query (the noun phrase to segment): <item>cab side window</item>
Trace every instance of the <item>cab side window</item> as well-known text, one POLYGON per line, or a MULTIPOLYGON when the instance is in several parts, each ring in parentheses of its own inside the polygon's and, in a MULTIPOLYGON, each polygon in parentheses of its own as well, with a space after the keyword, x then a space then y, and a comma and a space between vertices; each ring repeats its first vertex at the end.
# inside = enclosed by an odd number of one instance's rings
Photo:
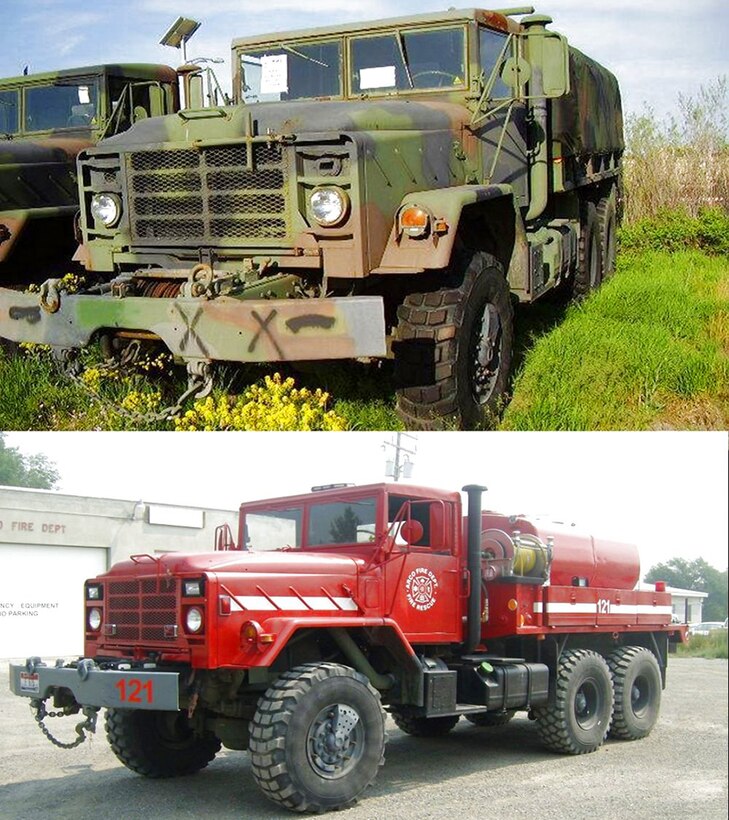
POLYGON ((0 134, 16 134, 19 129, 19 93, 16 89, 15 90, 0 91, 0 134))
POLYGON ((502 55, 507 39, 507 35, 485 28, 479 28, 480 65, 483 72, 484 82, 487 82, 494 68, 498 64, 498 73, 493 86, 491 94, 492 98, 502 98, 510 96, 511 89, 499 76, 504 60, 508 58, 508 51, 502 55))

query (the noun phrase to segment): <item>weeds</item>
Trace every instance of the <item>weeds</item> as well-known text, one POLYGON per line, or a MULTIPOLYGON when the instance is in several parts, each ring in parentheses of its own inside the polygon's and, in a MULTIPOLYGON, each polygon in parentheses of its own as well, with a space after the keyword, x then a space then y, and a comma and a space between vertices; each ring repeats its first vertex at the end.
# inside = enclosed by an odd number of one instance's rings
POLYGON ((726 629, 721 630, 716 630, 707 635, 698 635, 690 636, 687 644, 680 644, 677 648, 677 655, 687 657, 700 657, 714 659, 726 659, 729 657, 728 646, 728 633, 726 629))

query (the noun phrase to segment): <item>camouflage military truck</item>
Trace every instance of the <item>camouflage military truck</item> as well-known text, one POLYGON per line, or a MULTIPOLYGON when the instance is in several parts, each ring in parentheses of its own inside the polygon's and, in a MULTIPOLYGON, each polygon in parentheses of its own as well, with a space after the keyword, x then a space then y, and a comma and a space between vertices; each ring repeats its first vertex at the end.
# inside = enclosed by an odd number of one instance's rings
POLYGON ((78 210, 78 188, 76 174, 76 157, 81 150, 95 144, 102 136, 123 131, 140 118, 171 113, 177 109, 177 76, 171 68, 153 65, 102 65, 4 79, 0 79, 0 281, 37 279, 47 268, 44 262, 57 262, 66 266, 76 247, 72 225, 73 217, 78 210))
POLYGON ((513 340, 513 302, 531 303, 563 282, 584 295, 613 270, 623 137, 620 97, 616 78, 548 28, 551 19, 524 8, 501 11, 461 10, 234 40, 232 47, 235 105, 149 119, 81 154, 79 165, 82 246, 91 285, 85 293, 66 295, 50 282, 41 298, 0 292, 0 334, 73 350, 97 338, 151 338, 161 340, 195 378, 206 377, 213 361, 268 362, 394 356, 399 384, 398 407, 409 427, 480 426, 498 404, 507 386, 513 340))

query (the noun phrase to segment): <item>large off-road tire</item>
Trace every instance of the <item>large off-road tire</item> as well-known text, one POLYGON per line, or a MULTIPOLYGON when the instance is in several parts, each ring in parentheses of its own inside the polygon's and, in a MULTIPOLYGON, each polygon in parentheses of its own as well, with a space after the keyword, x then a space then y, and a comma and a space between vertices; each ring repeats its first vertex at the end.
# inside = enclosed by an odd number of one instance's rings
POLYGON ((585 298, 589 293, 598 288, 602 281, 603 266, 602 242, 596 204, 590 201, 584 200, 580 207, 580 236, 578 250, 578 260, 573 280, 573 296, 577 301, 585 298))
POLYGON ((390 713, 395 723, 404 732, 415 737, 440 737, 449 733, 459 721, 459 716, 425 717, 413 714, 408 707, 390 707, 390 713))
POLYGON ((359 796, 374 780, 383 761, 386 738, 385 717, 378 693, 361 674, 348 667, 331 662, 299 666, 281 676, 260 699, 251 726, 249 746, 254 777, 265 795, 274 802, 294 811, 320 812, 344 808, 354 803, 359 796))
POLYGON ((636 646, 621 647, 609 655, 607 660, 612 676, 614 691, 614 706, 610 737, 633 740, 647 736, 652 730, 658 718, 660 707, 662 684, 660 668, 655 655, 648 649, 636 646))
POLYGON ((592 752, 601 746, 608 732, 613 708, 613 686, 610 671, 604 658, 595 652, 584 650, 570 650, 562 653, 557 670, 554 702, 534 710, 540 739, 546 747, 556 752, 576 755, 592 752))
POLYGON ((205 768, 220 749, 221 743, 213 734, 195 735, 184 712, 108 709, 106 713, 105 724, 106 735, 113 752, 122 763, 136 773, 153 778, 164 778, 191 774, 205 768))
POLYGON ((409 294, 398 309, 397 341, 395 347, 397 377, 403 386, 398 391, 398 410, 406 425, 412 429, 440 429, 451 426, 463 429, 477 429, 491 423, 502 406, 508 383, 513 347, 514 319, 510 290, 501 265, 492 255, 476 251, 463 262, 455 262, 448 276, 454 285, 430 292, 409 294))
POLYGON ((615 272, 617 249, 617 219, 615 193, 613 189, 610 194, 601 198, 598 203, 596 208, 602 255, 602 265, 601 280, 604 281, 610 278, 615 272))
POLYGON ((466 715, 466 719, 473 724, 480 727, 496 727, 506 725, 514 716, 517 710, 507 710, 505 711, 478 713, 466 715))

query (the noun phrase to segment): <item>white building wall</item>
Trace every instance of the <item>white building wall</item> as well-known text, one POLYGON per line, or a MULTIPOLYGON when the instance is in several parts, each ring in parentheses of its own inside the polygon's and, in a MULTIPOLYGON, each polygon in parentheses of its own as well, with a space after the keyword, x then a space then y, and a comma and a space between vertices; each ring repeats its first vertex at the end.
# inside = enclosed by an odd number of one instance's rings
POLYGON ((159 554, 169 552, 201 552, 213 550, 216 527, 227 523, 236 534, 237 511, 159 505, 145 500, 130 501, 62 495, 52 492, 0 487, 0 658, 22 659, 29 655, 53 657, 80 655, 83 650, 83 584, 86 579, 106 570, 113 564, 134 554, 159 554))

